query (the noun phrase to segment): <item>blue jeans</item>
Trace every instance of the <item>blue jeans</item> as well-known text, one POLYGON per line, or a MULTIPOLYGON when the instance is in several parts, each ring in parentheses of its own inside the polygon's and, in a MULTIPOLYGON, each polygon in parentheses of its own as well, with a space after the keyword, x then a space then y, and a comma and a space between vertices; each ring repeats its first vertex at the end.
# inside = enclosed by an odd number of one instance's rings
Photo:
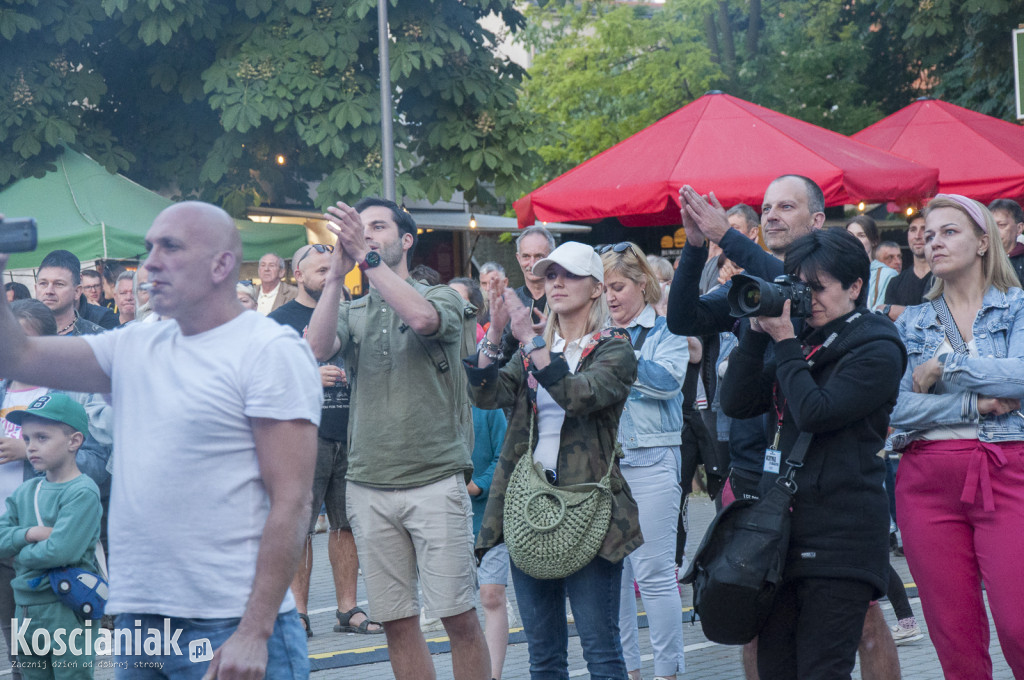
MULTIPOLYGON (((139 649, 122 650, 115 658, 115 679, 120 680, 200 680, 207 671, 212 654, 234 633, 239 622, 239 618, 209 619, 186 619, 147 614, 118 614, 115 619, 114 639, 120 630, 141 631, 141 639, 145 642, 149 629, 164 632, 167 619, 172 636, 180 630, 180 634, 175 641, 182 654, 175 654, 171 646, 171 654, 148 654, 139 649), (189 646, 190 642, 197 642, 191 650, 189 646)), ((273 632, 267 643, 268 659, 265 678, 291 680, 308 679, 310 671, 305 631, 295 609, 278 615, 273 632)))
POLYGON ((587 566, 571 576, 556 580, 540 580, 528 576, 512 564, 511 573, 529 651, 531 680, 568 680, 568 628, 564 600, 568 596, 591 680, 626 680, 627 676, 619 635, 619 591, 623 563, 613 563, 596 556, 587 566))

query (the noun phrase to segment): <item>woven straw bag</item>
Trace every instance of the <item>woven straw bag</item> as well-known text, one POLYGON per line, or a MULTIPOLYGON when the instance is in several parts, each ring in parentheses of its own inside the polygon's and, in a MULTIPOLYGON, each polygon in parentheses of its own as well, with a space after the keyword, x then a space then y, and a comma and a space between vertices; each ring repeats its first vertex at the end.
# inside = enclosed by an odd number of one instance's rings
MULTIPOLYGON (((541 465, 533 462, 533 452, 528 450, 522 455, 509 479, 504 502, 504 537, 512 562, 525 573, 536 579, 560 579, 579 571, 596 557, 611 523, 612 493, 609 485, 614 456, 614 451, 607 472, 599 482, 556 487, 548 483, 541 465)), ((533 420, 531 416, 530 441, 533 433, 533 420)))

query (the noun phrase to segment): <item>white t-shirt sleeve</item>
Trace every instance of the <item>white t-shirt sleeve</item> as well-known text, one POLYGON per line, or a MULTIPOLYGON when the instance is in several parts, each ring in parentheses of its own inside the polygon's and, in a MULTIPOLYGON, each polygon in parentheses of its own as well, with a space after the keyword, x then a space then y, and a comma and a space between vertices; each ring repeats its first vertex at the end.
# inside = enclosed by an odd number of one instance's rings
POLYGON ((258 363, 250 369, 245 391, 244 414, 249 417, 283 420, 306 419, 319 426, 323 396, 323 390, 316 361, 308 344, 292 332, 276 334, 260 351, 258 363))
POLYGON ((117 329, 98 334, 84 335, 80 336, 89 346, 93 352, 101 368, 108 377, 112 376, 114 359, 117 354, 117 345, 128 329, 117 329))

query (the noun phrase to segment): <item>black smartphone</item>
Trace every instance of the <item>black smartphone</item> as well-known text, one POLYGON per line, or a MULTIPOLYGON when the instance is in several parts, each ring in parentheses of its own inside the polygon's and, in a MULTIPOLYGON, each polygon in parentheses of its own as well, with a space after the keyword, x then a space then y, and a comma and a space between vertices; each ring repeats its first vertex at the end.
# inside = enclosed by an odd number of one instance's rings
POLYGON ((38 239, 37 225, 35 218, 8 218, 0 221, 0 253, 7 253, 30 252, 36 250, 38 239))

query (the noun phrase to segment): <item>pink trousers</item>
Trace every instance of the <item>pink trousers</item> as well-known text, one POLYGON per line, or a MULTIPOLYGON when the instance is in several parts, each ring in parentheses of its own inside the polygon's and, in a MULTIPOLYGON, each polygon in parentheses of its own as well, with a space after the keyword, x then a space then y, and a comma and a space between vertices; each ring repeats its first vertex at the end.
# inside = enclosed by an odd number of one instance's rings
POLYGON ((983 581, 1003 654, 1017 679, 1024 680, 1024 442, 992 444, 971 439, 911 443, 900 463, 895 486, 899 524, 903 538, 905 554, 920 595, 922 610, 946 680, 979 680, 992 678, 992 663, 989 654, 989 623, 982 594, 983 581))

